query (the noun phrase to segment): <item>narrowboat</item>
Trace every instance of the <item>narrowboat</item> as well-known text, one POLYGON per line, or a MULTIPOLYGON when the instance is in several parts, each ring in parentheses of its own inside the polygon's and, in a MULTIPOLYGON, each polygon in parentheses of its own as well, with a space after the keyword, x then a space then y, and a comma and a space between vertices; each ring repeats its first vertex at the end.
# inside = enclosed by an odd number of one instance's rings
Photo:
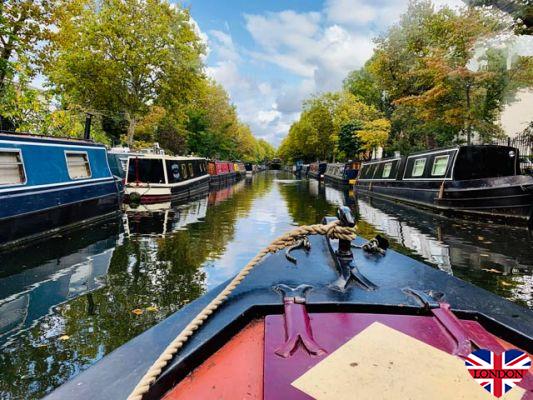
POLYGON ((325 182, 333 185, 344 186, 354 185, 357 176, 360 168, 360 162, 356 161, 351 161, 346 163, 328 164, 326 170, 324 174, 324 178, 325 182))
POLYGON ((266 400, 347 399, 489 399, 488 389, 498 397, 508 392, 505 398, 530 399, 533 393, 533 375, 528 371, 532 365, 527 353, 533 351, 533 314, 530 310, 389 249, 382 237, 367 242, 338 229, 354 227, 354 221, 347 206, 339 209, 339 219, 326 218, 323 225, 300 228, 276 243, 277 252, 254 259, 255 267, 215 288, 142 334, 120 347, 49 395, 48 400, 137 399, 262 399, 266 400), (489 389, 484 381, 477 380, 472 365, 490 353, 499 358, 502 351, 515 379, 502 385, 500 380, 489 389), (301 236, 303 232, 316 231, 344 233, 339 240, 320 235, 301 236), (153 373, 151 383, 141 388, 138 384, 149 370, 153 373), (288 237, 295 238, 294 244, 283 249, 281 244, 288 237))
POLYGON ((106 148, 89 140, 82 140, 0 132, 0 249, 26 243, 52 235, 62 231, 89 224, 118 214, 121 200, 121 182, 112 175, 107 161, 106 148))
POLYGON ((120 146, 109 149, 107 153, 108 157, 108 161, 111 171, 114 175, 119 177, 125 180, 127 169, 127 162, 129 157, 141 156, 148 154, 165 155, 164 149, 161 149, 157 142, 153 144, 153 147, 149 148, 142 149, 138 151, 131 151, 129 147, 124 147, 120 146))
POLYGON ((375 160, 363 163, 355 186, 357 192, 364 193, 404 202, 446 213, 451 213, 497 221, 508 224, 527 225, 531 226, 533 205, 533 177, 520 173, 518 149, 512 147, 491 145, 478 145, 474 146, 461 146, 415 153, 407 156, 375 160))
POLYGON ((182 201, 207 193, 209 186, 209 175, 207 171, 207 163, 204 158, 194 157, 184 157, 150 154, 128 157, 126 180, 125 202, 135 204, 146 204, 167 202, 182 201))
POLYGON ((244 163, 240 162, 236 162, 235 164, 234 162, 234 170, 238 179, 243 178, 245 175, 246 177, 246 169, 244 163))
POLYGON ((237 173, 235 172, 234 163, 230 162, 222 161, 208 161, 208 172, 210 176, 210 185, 218 185, 230 183, 235 182, 237 178, 237 173))
POLYGON ((246 163, 245 166, 247 176, 248 175, 252 175, 258 172, 259 170, 259 169, 258 165, 250 163, 246 163))
POLYGON ((326 172, 327 164, 326 162, 315 162, 310 164, 308 175, 311 178, 319 180, 323 180, 325 172, 326 172))

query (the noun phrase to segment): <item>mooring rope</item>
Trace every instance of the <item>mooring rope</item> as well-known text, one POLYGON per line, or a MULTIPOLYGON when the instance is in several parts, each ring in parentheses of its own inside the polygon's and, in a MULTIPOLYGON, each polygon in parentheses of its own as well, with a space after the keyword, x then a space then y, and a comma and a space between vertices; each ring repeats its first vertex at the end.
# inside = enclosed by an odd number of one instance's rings
POLYGON ((166 348, 141 379, 129 396, 127 400, 141 400, 144 394, 148 392, 150 387, 156 380, 168 363, 174 356, 177 352, 204 322, 228 297, 258 263, 269 253, 274 253, 291 245, 309 235, 325 235, 330 238, 337 239, 353 240, 356 236, 356 228, 340 226, 340 221, 336 220, 328 224, 318 224, 298 227, 281 236, 276 239, 268 246, 263 249, 246 265, 241 270, 215 298, 186 326, 166 348))

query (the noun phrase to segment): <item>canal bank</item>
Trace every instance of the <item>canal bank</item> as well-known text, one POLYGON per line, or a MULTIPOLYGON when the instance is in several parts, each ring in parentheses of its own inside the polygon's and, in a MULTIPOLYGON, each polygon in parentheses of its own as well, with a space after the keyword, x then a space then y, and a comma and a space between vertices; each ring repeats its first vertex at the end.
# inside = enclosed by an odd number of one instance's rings
POLYGON ((151 209, 147 207, 127 211, 125 224, 120 221, 95 230, 82 231, 38 245, 31 252, 2 254, 0 277, 0 307, 4 307, 0 335, 0 390, 6 398, 38 398, 86 368, 128 340, 144 331, 205 292, 231 277, 253 256, 276 237, 296 225, 317 223, 326 215, 333 215, 338 205, 346 204, 361 215, 360 229, 365 236, 381 231, 391 238, 394 248, 422 259, 511 300, 531 306, 531 247, 531 240, 523 230, 511 235, 484 225, 474 229, 471 224, 446 223, 424 214, 413 215, 386 205, 359 198, 312 180, 295 181, 290 174, 278 172, 255 175, 230 186, 213 191, 207 196, 182 205, 151 209), (476 262, 487 258, 483 254, 489 254, 490 263, 476 262), (447 247, 449 256, 438 257, 447 247), (441 250, 425 252, 427 247, 441 250), (499 245, 507 237, 514 238, 499 245), (460 249, 462 256, 454 256, 460 249))

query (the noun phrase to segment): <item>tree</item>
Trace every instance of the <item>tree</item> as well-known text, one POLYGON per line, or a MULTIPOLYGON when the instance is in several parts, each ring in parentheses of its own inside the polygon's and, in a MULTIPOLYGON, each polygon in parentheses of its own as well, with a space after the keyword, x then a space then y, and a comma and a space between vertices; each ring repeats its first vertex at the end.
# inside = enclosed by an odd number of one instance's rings
POLYGON ((457 12, 445 7, 436 12, 429 1, 410 2, 407 13, 402 16, 399 23, 378 39, 375 54, 365 68, 372 74, 391 101, 392 109, 390 116, 392 124, 391 146, 408 148, 419 147, 429 148, 449 144, 453 141, 471 140, 474 133, 485 140, 500 134, 500 129, 495 123, 508 87, 508 71, 502 67, 501 60, 489 51, 483 59, 477 61, 477 69, 471 65, 479 44, 511 29, 512 22, 501 13, 484 9, 465 8, 457 12))
POLYGON ((346 158, 356 158, 357 154, 361 151, 361 140, 358 134, 358 131, 361 131, 363 127, 363 123, 358 120, 353 120, 342 125, 339 135, 339 142, 338 146, 339 150, 343 153, 346 158))
POLYGON ((197 84, 202 78, 202 65, 200 57, 203 47, 191 24, 188 12, 163 0, 79 0, 67 3, 58 13, 57 31, 52 37, 52 42, 47 48, 49 55, 46 61, 45 70, 56 92, 65 94, 71 102, 85 110, 109 116, 122 115, 128 123, 127 144, 133 144, 136 125, 150 112, 151 106, 156 105, 178 110, 193 97, 197 84))
POLYGON ((12 0, 8 1, 2 1, 0 5, 0 95, 1 95, 11 77, 16 74, 16 69, 13 67, 18 63, 26 66, 37 61, 39 53, 39 42, 45 40, 50 26, 53 20, 53 11, 57 2, 49 0, 12 0))
POLYGON ((354 156, 352 151, 357 140, 357 149, 370 150, 375 147, 384 145, 387 139, 390 128, 390 122, 373 106, 363 103, 358 97, 346 91, 328 93, 314 97, 305 101, 300 119, 291 126, 288 136, 283 140, 278 153, 282 158, 291 160, 302 159, 307 161, 324 160, 334 160, 338 158, 350 158, 354 156), (355 123, 360 124, 360 129, 349 131, 349 125, 355 123), (352 133, 358 137, 350 137, 348 132, 352 133), (349 139, 349 143, 345 143, 345 139, 349 139), (341 132, 344 136, 341 140, 341 132))

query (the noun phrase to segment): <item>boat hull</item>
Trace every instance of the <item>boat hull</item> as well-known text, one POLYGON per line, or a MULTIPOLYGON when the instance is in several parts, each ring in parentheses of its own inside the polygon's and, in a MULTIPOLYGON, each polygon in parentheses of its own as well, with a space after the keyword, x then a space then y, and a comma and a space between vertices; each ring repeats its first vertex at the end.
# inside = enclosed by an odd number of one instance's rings
POLYGON ((472 181, 447 181, 443 184, 438 181, 426 182, 395 181, 387 182, 364 182, 358 181, 354 188, 356 192, 403 202, 435 210, 440 212, 460 214, 466 216, 489 218, 501 222, 522 225, 530 225, 533 211, 533 178, 525 175, 507 177, 483 179, 472 181))
POLYGON ((209 184, 212 186, 224 185, 230 183, 232 183, 236 181, 240 178, 239 174, 235 172, 230 172, 228 173, 221 174, 215 175, 210 175, 209 184))
POLYGON ((128 204, 132 203, 133 194, 136 193, 136 196, 140 196, 140 204, 151 204, 167 202, 178 202, 185 201, 208 192, 209 188, 209 175, 204 175, 204 176, 180 183, 176 185, 159 185, 155 187, 136 186, 132 185, 126 188, 124 202, 128 204))
POLYGON ((116 193, 112 193, 92 198, 77 201, 8 218, 0 219, 0 251, 13 248, 44 239, 50 236, 82 227, 110 218, 118 216, 120 200, 116 193))
POLYGON ((348 187, 350 184, 349 179, 347 179, 340 177, 326 174, 324 177, 324 181, 329 184, 340 187, 348 187))

